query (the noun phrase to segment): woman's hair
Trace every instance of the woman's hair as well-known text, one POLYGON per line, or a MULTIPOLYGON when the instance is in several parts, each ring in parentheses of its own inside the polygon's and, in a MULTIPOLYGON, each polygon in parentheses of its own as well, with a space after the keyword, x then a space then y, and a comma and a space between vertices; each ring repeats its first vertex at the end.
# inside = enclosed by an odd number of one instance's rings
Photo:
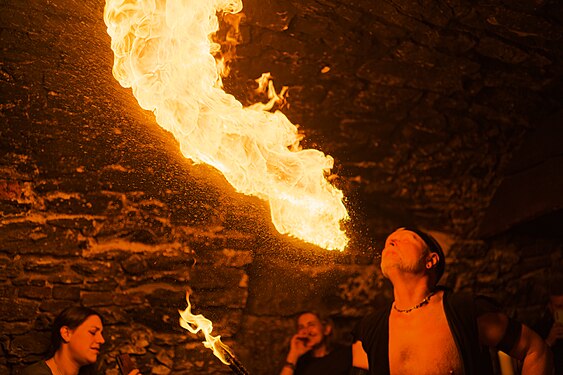
MULTIPOLYGON (((87 307, 79 306, 72 306, 67 308, 66 308, 55 318, 51 333, 51 355, 53 355, 61 348, 63 341, 61 334, 61 328, 66 326, 72 330, 76 329, 79 326, 90 316, 98 316, 103 324, 103 317, 96 311, 87 307)), ((95 364, 91 365, 83 366, 80 371, 80 374, 95 374, 95 364)))

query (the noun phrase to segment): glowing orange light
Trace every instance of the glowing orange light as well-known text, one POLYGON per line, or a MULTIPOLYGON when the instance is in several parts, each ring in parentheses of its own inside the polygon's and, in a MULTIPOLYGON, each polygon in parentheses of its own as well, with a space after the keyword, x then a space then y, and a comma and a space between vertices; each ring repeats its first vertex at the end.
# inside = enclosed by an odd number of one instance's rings
POLYGON ((211 335, 213 329, 212 322, 200 314, 194 316, 191 312, 191 305, 189 299, 189 293, 186 294, 187 308, 183 311, 179 311, 180 315, 180 325, 191 333, 196 334, 199 332, 203 333, 206 340, 203 343, 205 347, 213 350, 214 355, 218 357, 224 364, 228 365, 232 364, 227 360, 226 355, 233 357, 231 350, 228 346, 221 342, 220 337, 211 335))
POLYGON ((271 111, 275 102, 280 99, 268 77, 261 79, 267 81, 270 103, 258 103, 245 107, 223 89, 221 76, 225 68, 224 60, 213 58, 221 47, 210 38, 217 32, 219 25, 217 14, 241 12, 242 2, 238 0, 106 0, 104 16, 115 57, 113 74, 123 87, 130 87, 142 108, 154 112, 159 125, 174 134, 179 143, 183 155, 197 163, 207 163, 218 169, 239 192, 259 197, 269 202, 272 220, 277 230, 325 248, 344 250, 349 240, 339 225, 349 217, 343 203, 343 193, 328 182, 326 177, 333 166, 333 159, 317 150, 301 148, 297 127, 280 111, 271 111))

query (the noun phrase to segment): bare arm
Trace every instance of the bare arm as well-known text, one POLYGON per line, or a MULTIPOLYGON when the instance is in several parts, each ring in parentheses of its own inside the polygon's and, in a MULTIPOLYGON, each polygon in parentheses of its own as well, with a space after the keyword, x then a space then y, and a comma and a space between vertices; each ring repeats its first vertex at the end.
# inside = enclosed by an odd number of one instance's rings
POLYGON ((280 373, 280 375, 292 375, 294 372, 294 368, 293 368, 286 364, 282 369, 280 373))
POLYGON ((363 348, 362 343, 361 341, 356 341, 352 346, 352 352, 353 358, 352 365, 353 367, 362 369, 367 370, 369 369, 368 360, 367 354, 363 348))
POLYGON ((292 338, 290 344, 290 349, 288 355, 287 355, 285 364, 280 373, 280 375, 291 375, 295 372, 295 367, 299 358, 310 350, 311 350, 311 347, 306 345, 304 341, 300 339, 302 337, 296 334, 292 338))
MULTIPOLYGON (((544 340, 536 333, 525 325, 522 325, 522 330, 518 340, 508 354, 517 359, 523 361, 522 375, 549 375, 553 373, 553 364, 550 351, 544 340)), ((508 324, 508 318, 505 314, 499 313, 489 313, 481 316, 477 320, 479 331, 479 335, 481 343, 488 346, 495 347, 500 343, 506 332, 508 324)))

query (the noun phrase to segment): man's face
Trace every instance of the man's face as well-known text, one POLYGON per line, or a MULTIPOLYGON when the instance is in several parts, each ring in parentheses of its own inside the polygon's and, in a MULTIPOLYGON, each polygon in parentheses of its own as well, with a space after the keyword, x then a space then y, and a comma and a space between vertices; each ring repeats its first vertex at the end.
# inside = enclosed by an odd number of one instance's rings
POLYGON ((551 295, 550 298, 549 307, 551 312, 553 313, 557 310, 559 311, 563 311, 563 295, 551 295))
POLYGON ((298 318, 297 325, 298 334, 300 338, 304 339, 306 346, 310 347, 314 347, 324 343, 324 337, 330 333, 330 327, 328 326, 325 327, 315 314, 309 313, 305 313, 298 318))
POLYGON ((81 366, 94 363, 96 362, 101 346, 105 341, 102 335, 102 323, 99 317, 95 315, 91 315, 79 326, 75 329, 70 331, 70 337, 68 341, 69 349, 74 360, 81 366))
POLYGON ((395 269, 402 272, 415 273, 425 271, 426 258, 429 253, 426 243, 416 233, 403 229, 398 229, 387 238, 384 249, 382 253, 381 270, 385 277, 389 278, 389 272, 395 269))

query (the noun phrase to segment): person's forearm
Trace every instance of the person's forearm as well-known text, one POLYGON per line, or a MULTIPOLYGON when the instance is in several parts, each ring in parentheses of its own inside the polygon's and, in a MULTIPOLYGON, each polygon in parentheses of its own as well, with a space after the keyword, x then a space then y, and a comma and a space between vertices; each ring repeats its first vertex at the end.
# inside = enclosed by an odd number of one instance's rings
POLYGON ((552 375, 554 371, 551 352, 549 348, 544 344, 535 351, 528 353, 524 359, 522 367, 522 375, 552 375))
POLYGON ((287 366, 286 367, 285 364, 280 373, 280 375, 293 375, 294 371, 293 368, 291 368, 287 366))
POLYGON ((297 360, 292 360, 289 355, 280 373, 280 375, 293 375, 295 368, 297 360))

